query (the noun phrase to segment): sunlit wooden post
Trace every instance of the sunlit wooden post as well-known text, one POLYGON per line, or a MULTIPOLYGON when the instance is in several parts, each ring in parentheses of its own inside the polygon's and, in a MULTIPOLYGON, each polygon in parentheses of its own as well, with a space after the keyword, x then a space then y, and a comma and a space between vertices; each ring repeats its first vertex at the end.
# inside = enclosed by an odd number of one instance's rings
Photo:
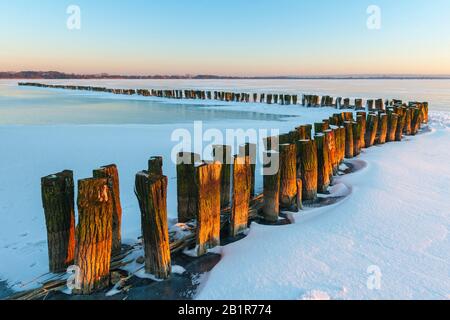
POLYGON ((220 245, 220 215, 221 211, 220 200, 221 170, 222 165, 217 162, 212 163, 205 163, 196 167, 195 183, 198 189, 198 197, 197 208, 198 212, 197 217, 197 255, 200 256, 206 254, 208 250, 220 245))
POLYGON ((213 147, 213 153, 214 161, 218 162, 222 164, 221 183, 221 208, 225 208, 229 207, 231 200, 230 201, 231 193, 231 180, 232 158, 231 154, 232 150, 231 146, 223 145, 217 145, 213 147))
POLYGON ((67 170, 41 179, 42 201, 44 210, 47 230, 48 253, 49 261, 49 270, 53 273, 65 272, 67 267, 73 264, 75 252, 75 225, 74 202, 74 187, 73 172, 67 170))
POLYGON ((297 203, 297 192, 298 194, 297 185, 297 153, 296 144, 281 144, 280 147, 280 205, 281 209, 293 209, 298 210, 297 203))
POLYGON ((388 130, 388 115, 384 113, 383 113, 379 115, 379 134, 378 143, 381 144, 385 144, 386 142, 388 130))
POLYGON ((139 202, 141 214, 141 221, 145 258, 145 267, 146 273, 153 275, 159 279, 169 279, 171 272, 171 262, 170 247, 167 218, 167 188, 168 180, 166 176, 152 174, 146 170, 136 175, 135 186, 135 191, 139 202))
POLYGON ((318 159, 316 141, 314 140, 301 140, 297 142, 297 172, 298 172, 297 176, 302 178, 302 188, 303 186, 302 195, 303 201, 311 201, 315 200, 317 196, 318 174, 318 159))
POLYGON ((345 145, 346 145, 345 152, 345 156, 348 160, 354 157, 354 143, 353 126, 353 122, 349 121, 345 121, 344 124, 346 132, 345 145))
POLYGON ((108 179, 97 179, 93 178, 78 181, 78 208, 79 220, 77 228, 77 249, 75 263, 80 269, 80 289, 73 290, 75 294, 90 294, 98 290, 102 290, 109 285, 110 277, 110 269, 112 238, 112 226, 113 204, 112 195, 109 187, 110 183, 108 179))
POLYGON ((248 221, 250 197, 251 177, 251 166, 249 157, 244 157, 235 156, 233 168, 232 208, 230 232, 232 237, 235 237, 246 230, 248 227, 248 221))
POLYGON ((122 213, 122 208, 120 198, 120 188, 119 175, 118 170, 116 165, 112 164, 93 171, 93 177, 101 179, 101 178, 109 180, 112 199, 113 205, 112 228, 113 235, 112 244, 112 256, 120 254, 121 250, 121 235, 122 213))

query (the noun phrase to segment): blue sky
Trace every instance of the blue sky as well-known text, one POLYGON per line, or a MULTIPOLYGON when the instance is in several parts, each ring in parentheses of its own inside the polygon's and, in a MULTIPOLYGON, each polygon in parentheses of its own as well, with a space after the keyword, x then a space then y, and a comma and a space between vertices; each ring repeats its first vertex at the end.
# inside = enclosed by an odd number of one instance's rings
POLYGON ((450 74, 450 1, 446 0, 344 0, 134 0, 130 1, 112 0, 74 0, 70 1, 44 0, 0 0, 0 70, 56 70, 81 73, 166 74, 288 75, 361 74, 450 74), (81 7, 81 30, 71 30, 66 27, 67 7, 72 4, 81 7), (381 10, 381 30, 368 30, 366 23, 369 16, 366 11, 369 5, 378 5, 381 10))

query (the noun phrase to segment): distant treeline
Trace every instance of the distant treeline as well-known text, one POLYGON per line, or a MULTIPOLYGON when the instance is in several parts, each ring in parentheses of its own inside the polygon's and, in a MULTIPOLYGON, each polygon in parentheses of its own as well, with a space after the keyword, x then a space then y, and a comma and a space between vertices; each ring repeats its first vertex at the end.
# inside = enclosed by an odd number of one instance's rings
POLYGON ((53 71, 23 71, 19 72, 0 72, 0 79, 71 79, 125 79, 133 80, 134 79, 148 80, 153 79, 192 79, 203 80, 219 79, 242 80, 313 80, 319 80, 330 79, 341 80, 364 79, 381 80, 385 79, 402 80, 412 79, 421 80, 444 79, 450 79, 450 75, 433 76, 421 75, 352 75, 330 76, 260 76, 256 77, 246 76, 232 76, 210 75, 112 75, 104 73, 100 74, 72 74, 53 71))

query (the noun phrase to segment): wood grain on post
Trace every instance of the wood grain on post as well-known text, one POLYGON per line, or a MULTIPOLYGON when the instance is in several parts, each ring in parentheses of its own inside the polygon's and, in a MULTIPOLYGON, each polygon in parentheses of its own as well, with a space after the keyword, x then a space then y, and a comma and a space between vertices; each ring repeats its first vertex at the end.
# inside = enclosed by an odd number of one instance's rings
POLYGON ((79 220, 77 228, 77 250, 75 263, 80 269, 80 289, 73 290, 75 294, 83 294, 88 295, 96 291, 104 289, 109 285, 112 239, 112 229, 113 201, 108 179, 98 179, 92 178, 78 181, 78 200, 77 198, 79 220))
POLYGON ((145 258, 145 269, 146 273, 153 275, 158 279, 169 279, 171 272, 171 262, 170 247, 167 218, 167 190, 168 180, 166 176, 150 174, 147 170, 136 174, 135 185, 135 190, 139 203, 141 214, 141 221, 145 258))
POLYGON ((207 253, 208 250, 220 245, 220 231, 221 227, 220 220, 221 209, 220 202, 220 194, 222 165, 217 162, 212 163, 205 163, 196 167, 195 183, 198 189, 198 201, 197 206, 198 210, 197 219, 197 255, 201 256, 207 253))
POLYGON ((335 127, 331 129, 326 131, 326 137, 328 146, 330 153, 330 162, 331 170, 330 175, 332 176, 337 174, 339 165, 337 139, 338 129, 339 128, 335 127))
POLYGON ((281 209, 286 209, 288 210, 293 209, 297 212, 297 192, 298 194, 297 185, 297 150, 295 144, 284 144, 280 146, 280 205, 281 209))
POLYGON ((403 133, 405 124, 406 117, 406 113, 401 115, 400 115, 398 119, 397 126, 396 130, 395 141, 402 141, 403 137, 403 133))
POLYGON ((357 117, 357 121, 359 121, 361 126, 360 145, 359 144, 360 149, 366 148, 365 139, 366 132, 367 128, 367 113, 365 112, 357 112, 357 116, 360 116, 362 117, 360 118, 357 117))
POLYGON ((302 194, 303 201, 311 201, 315 200, 317 196, 318 174, 318 159, 316 141, 314 140, 301 140, 297 142, 297 157, 298 177, 301 176, 303 189, 302 194))
POLYGON ((235 237, 246 230, 247 230, 248 226, 249 207, 251 195, 250 196, 251 180, 251 166, 249 157, 241 157, 237 156, 234 158, 233 173, 232 207, 230 233, 231 237, 235 237))
POLYGON ((378 130, 378 116, 375 114, 369 114, 368 116, 366 133, 365 136, 365 147, 368 148, 373 146, 375 142, 378 130))
POLYGON ((412 111, 411 131, 411 134, 414 135, 418 134, 420 127, 420 115, 421 113, 419 108, 413 108, 412 111))
POLYGON ((200 161, 200 156, 194 153, 182 152, 178 154, 177 163, 177 193, 178 215, 178 223, 185 223, 195 219, 197 214, 198 192, 196 184, 194 183, 195 179, 195 164, 200 161))
POLYGON ((308 125, 303 125, 299 127, 296 129, 298 133, 298 140, 310 140, 312 137, 312 125, 308 125))
POLYGON ((344 124, 346 133, 345 138, 345 158, 350 159, 354 157, 354 141, 353 126, 353 122, 349 121, 345 121, 344 124))
POLYGON ((223 145, 214 145, 213 148, 213 153, 214 161, 218 162, 222 164, 221 185, 221 208, 224 209, 229 207, 231 202, 231 180, 232 158, 231 154, 232 150, 231 146, 223 145))
POLYGON ((361 123, 361 116, 357 116, 357 121, 353 123, 353 127, 354 143, 354 156, 356 156, 360 154, 361 153, 361 149, 360 145, 361 139, 362 130, 361 123))
POLYGON ((407 135, 411 135, 412 130, 411 129, 412 116, 412 112, 411 108, 407 108, 405 113, 405 117, 404 134, 407 135))
POLYGON ((121 250, 121 233, 122 213, 122 209, 120 197, 120 188, 119 175, 118 170, 116 165, 112 164, 93 171, 93 177, 100 179, 108 179, 110 184, 110 188, 112 199, 113 204, 112 229, 113 234, 112 247, 112 256, 120 254, 121 250))
POLYGON ((41 178, 42 200, 45 216, 47 231, 48 252, 49 262, 49 271, 53 273, 65 272, 68 266, 72 265, 74 261, 75 251, 75 225, 74 202, 74 188, 73 171, 67 171, 41 178))
POLYGON ((388 131, 387 140, 388 142, 392 142, 395 141, 398 121, 399 116, 396 114, 392 112, 389 114, 388 121, 388 131))
POLYGON ((248 157, 250 158, 251 168, 251 197, 255 196, 256 193, 255 186, 256 162, 257 158, 257 144, 247 143, 245 145, 241 146, 240 147, 239 155, 242 157, 248 157))
POLYGON ((326 145, 326 139, 324 133, 319 133, 313 138, 316 142, 318 159, 318 178, 317 191, 320 193, 326 193, 330 184, 329 165, 328 151, 326 145))
POLYGON ((264 154, 264 175, 263 179, 264 189, 263 193, 264 195, 264 199, 263 216, 266 221, 274 223, 278 221, 280 210, 280 168, 279 164, 280 160, 280 156, 278 152, 274 151, 269 151, 264 154))
POLYGON ((379 134, 378 143, 381 144, 385 144, 386 142, 388 130, 388 115, 384 113, 383 113, 379 115, 379 134))

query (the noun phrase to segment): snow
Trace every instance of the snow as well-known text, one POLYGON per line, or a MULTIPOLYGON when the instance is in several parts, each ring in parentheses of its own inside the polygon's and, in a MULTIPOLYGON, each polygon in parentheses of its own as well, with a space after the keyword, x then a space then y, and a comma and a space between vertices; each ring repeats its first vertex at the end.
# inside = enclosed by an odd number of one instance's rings
POLYGON ((409 137, 403 142, 384 145, 365 150, 360 158, 367 161, 367 166, 360 171, 339 178, 339 182, 352 187, 353 191, 347 199, 332 206, 298 213, 294 225, 274 227, 253 224, 246 239, 223 248, 223 259, 212 271, 198 299, 297 299, 301 297, 340 299, 447 299, 450 291, 450 203, 448 199, 450 168, 448 161, 450 154, 450 123, 448 115, 439 115, 432 113, 432 132, 414 137, 409 137), (372 274, 368 273, 369 268, 374 266, 380 270, 381 285, 379 290, 369 289, 368 282, 372 274))
MULTIPOLYGON (((450 113, 442 111, 449 98, 441 93, 433 97, 439 104, 438 112, 431 112, 431 131, 399 142, 364 150, 359 159, 366 162, 359 172, 339 177, 330 190, 332 196, 348 196, 345 200, 325 208, 308 209, 293 216, 295 224, 284 226, 252 225, 245 239, 216 249, 224 258, 209 274, 197 276, 200 286, 198 299, 423 299, 448 299, 450 295, 450 203, 447 198, 450 187, 450 113), (367 272, 373 265, 381 271, 381 289, 368 289, 368 280, 373 275, 367 272)), ((167 159, 164 165, 165 174, 169 177, 168 204, 169 221, 173 226, 176 216, 176 167, 169 161, 173 144, 169 139, 174 128, 185 128, 193 132, 193 123, 152 125, 0 125, 0 259, 0 280, 5 280, 16 290, 27 289, 38 283, 20 286, 47 272, 48 264, 45 223, 40 196, 40 178, 65 169, 74 169, 76 180, 91 176, 93 169, 112 162, 118 165, 121 182, 121 199, 124 212, 123 223, 124 243, 135 244, 140 234, 140 217, 138 204, 133 191, 135 174, 145 169, 150 156, 160 155, 167 159)), ((296 116, 279 121, 250 120, 232 121, 224 119, 207 121, 202 125, 207 128, 276 128, 285 133, 300 125, 320 121, 337 111, 330 108, 310 109, 286 106, 208 102, 210 110, 237 111, 296 116)), ((334 89, 326 82, 312 82, 327 94, 378 97, 395 97, 394 92, 383 95, 366 92, 363 85, 353 92, 342 90, 343 84, 334 89)), ((299 82, 277 82, 277 86, 265 84, 258 88, 249 80, 241 87, 257 91, 269 88, 276 90, 286 87, 292 92, 299 82)), ((193 83, 191 87, 228 88, 223 82, 193 83)), ((99 99, 119 101, 125 98, 110 95, 85 93, 99 99)), ((154 98, 170 107, 179 103, 197 105, 198 101, 170 101, 154 98)), ((155 87, 153 83, 133 83, 129 87, 155 87)), ((186 226, 179 225, 171 227, 182 237, 186 226)), ((143 254, 142 249, 134 251, 128 259, 135 259, 143 254)), ((133 262, 129 267, 132 273, 143 266, 133 262)), ((321 93, 312 86, 302 92, 321 93)), ((263 179, 257 176, 257 189, 261 189, 263 179)), ((431 92, 430 85, 426 82, 424 94, 431 92)), ((110 86, 127 87, 112 80, 110 86)), ((73 100, 82 93, 68 93, 73 100)), ((401 93, 407 96, 413 91, 409 88, 401 93)), ((173 265, 174 274, 183 271, 173 265)), ((188 88, 186 81, 178 85, 188 88)), ((49 279, 50 274, 38 280, 49 279)), ((414 100, 423 100, 411 95, 414 100)))

